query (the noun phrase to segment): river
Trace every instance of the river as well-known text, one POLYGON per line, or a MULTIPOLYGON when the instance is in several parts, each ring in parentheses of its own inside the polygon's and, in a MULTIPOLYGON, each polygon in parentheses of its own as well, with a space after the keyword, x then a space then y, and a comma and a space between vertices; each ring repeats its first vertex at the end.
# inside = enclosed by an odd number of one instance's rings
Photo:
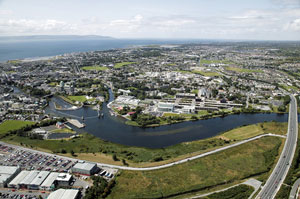
MULTIPOLYGON (((230 115, 223 118, 215 118, 204 120, 192 121, 163 126, 152 128, 143 128, 131 126, 125 124, 125 119, 119 117, 111 116, 105 102, 103 105, 103 109, 100 111, 104 114, 104 118, 97 118, 97 111, 96 111, 89 107, 84 107, 80 109, 72 111, 58 111, 54 109, 54 101, 57 103, 62 101, 54 97, 53 97, 46 109, 46 113, 51 113, 56 115, 75 118, 81 121, 82 115, 86 119, 83 121, 87 126, 83 129, 74 128, 80 132, 87 132, 105 140, 125 145, 153 148, 160 148, 165 147, 183 142, 192 141, 212 137, 229 130, 243 125, 247 125, 267 121, 288 122, 288 114, 274 114, 276 113, 266 114, 261 113, 253 114, 248 114, 230 115)), ((110 97, 109 102, 115 98, 110 90, 110 97)))

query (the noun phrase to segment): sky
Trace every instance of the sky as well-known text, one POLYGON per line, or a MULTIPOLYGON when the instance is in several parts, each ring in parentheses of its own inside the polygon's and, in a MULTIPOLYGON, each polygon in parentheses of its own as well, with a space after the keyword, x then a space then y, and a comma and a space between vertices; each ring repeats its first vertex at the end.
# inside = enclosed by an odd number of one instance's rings
POLYGON ((0 0, 0 36, 47 35, 96 35, 109 36, 119 38, 157 38, 180 39, 218 39, 265 40, 300 40, 300 0, 183 0, 65 0, 0 0))

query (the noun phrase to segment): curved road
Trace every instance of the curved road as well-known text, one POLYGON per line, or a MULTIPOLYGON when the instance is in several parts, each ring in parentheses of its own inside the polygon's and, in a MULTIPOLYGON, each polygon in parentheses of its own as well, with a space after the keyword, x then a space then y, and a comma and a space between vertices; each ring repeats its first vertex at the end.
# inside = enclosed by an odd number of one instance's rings
POLYGON ((289 113, 288 127, 287 138, 285 142, 285 145, 282 152, 278 162, 277 162, 276 166, 265 184, 262 189, 257 196, 256 199, 274 199, 281 186, 287 174, 293 159, 297 143, 298 135, 298 126, 297 107, 297 103, 295 97, 292 95, 290 95, 291 100, 290 104, 289 113))

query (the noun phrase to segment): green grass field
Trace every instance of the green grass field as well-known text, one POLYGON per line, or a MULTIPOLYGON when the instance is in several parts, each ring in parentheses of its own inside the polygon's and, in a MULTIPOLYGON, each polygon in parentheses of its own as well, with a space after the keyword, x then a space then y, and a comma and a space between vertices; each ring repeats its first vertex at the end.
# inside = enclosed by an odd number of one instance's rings
POLYGON ((135 64, 137 62, 122 62, 120 63, 116 63, 114 66, 114 68, 119 68, 123 67, 127 65, 135 64))
POLYGON ((108 67, 96 65, 94 66, 88 66, 82 67, 82 70, 90 70, 103 71, 108 70, 108 67))
POLYGON ((217 72, 208 72, 193 70, 195 71, 191 71, 194 73, 209 77, 219 76, 223 76, 219 73, 217 72))
POLYGON ((4 121, 4 122, 0 124, 0 134, 4 134, 10 131, 17 130, 28 125, 36 124, 34 123, 36 122, 29 121, 13 120, 8 120, 4 121))
POLYGON ((261 70, 249 69, 234 67, 226 67, 225 69, 229 71, 234 71, 240 73, 263 73, 263 71, 261 70))
POLYGON ((53 133, 70 133, 75 134, 76 132, 72 130, 67 128, 62 128, 64 129, 56 129, 50 132, 53 133))
POLYGON ((232 140, 243 140, 248 138, 257 136, 263 134, 268 133, 272 133, 276 134, 285 135, 287 131, 287 123, 267 122, 269 123, 264 123, 256 124, 245 126, 231 130, 222 134, 221 137, 225 139, 232 140))
POLYGON ((121 175, 116 178, 116 185, 113 189, 111 195, 107 198, 128 198, 158 198, 170 196, 175 194, 188 193, 192 191, 198 191, 205 190, 226 183, 230 183, 237 182, 243 179, 268 172, 273 164, 282 143, 281 138, 273 137, 267 137, 233 148, 202 158, 182 164, 177 165, 164 169, 149 171, 121 171, 121 175))
POLYGON ((219 63, 226 64, 235 64, 231 61, 225 60, 201 60, 200 63, 201 66, 203 66, 203 64, 221 64, 219 63))
POLYGON ((295 86, 289 86, 284 84, 280 84, 280 88, 281 87, 286 90, 289 91, 292 89, 298 91, 296 90, 300 90, 295 86))
POLYGON ((84 103, 82 102, 88 101, 92 101, 96 98, 87 99, 86 96, 67 96, 68 99, 72 101, 78 101, 84 103))

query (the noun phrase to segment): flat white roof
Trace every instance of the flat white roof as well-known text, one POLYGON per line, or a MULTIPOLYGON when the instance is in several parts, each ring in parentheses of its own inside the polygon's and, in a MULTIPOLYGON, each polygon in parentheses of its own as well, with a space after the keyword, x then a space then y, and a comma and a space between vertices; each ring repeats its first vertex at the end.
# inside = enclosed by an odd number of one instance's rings
POLYGON ((10 178, 11 174, 0 174, 0 183, 5 183, 3 182, 7 181, 8 178, 10 178))
POLYGON ((25 171, 22 171, 8 184, 11 185, 17 186, 30 172, 30 171, 23 170, 25 171))
POLYGON ((72 175, 65 173, 61 173, 57 176, 56 180, 61 181, 68 181, 66 182, 70 181, 70 180, 72 176, 72 175))
POLYGON ((67 189, 59 189, 55 191, 50 194, 47 199, 75 199, 78 194, 79 190, 67 189))
POLYGON ((68 189, 70 190, 65 190, 64 194, 63 195, 62 199, 75 199, 78 194, 79 190, 68 189))
POLYGON ((65 191, 64 189, 59 189, 51 193, 50 194, 47 199, 61 199, 65 191))
POLYGON ((38 171, 32 170, 34 171, 30 171, 28 175, 22 180, 21 181, 19 184, 29 185, 39 173, 39 171, 38 171))
POLYGON ((38 186, 42 184, 42 183, 47 177, 50 173, 49 171, 41 171, 33 180, 30 184, 31 185, 36 185, 38 186))
POLYGON ((10 174, 11 175, 15 173, 19 168, 20 167, 14 166, 0 166, 0 174, 10 174))
POLYGON ((58 176, 60 174, 57 172, 54 172, 50 173, 46 179, 44 181, 41 186, 42 187, 51 187, 51 186, 54 182, 58 176))
POLYGON ((79 162, 73 166, 73 168, 78 169, 86 170, 90 170, 97 164, 93 163, 79 163, 79 162))

